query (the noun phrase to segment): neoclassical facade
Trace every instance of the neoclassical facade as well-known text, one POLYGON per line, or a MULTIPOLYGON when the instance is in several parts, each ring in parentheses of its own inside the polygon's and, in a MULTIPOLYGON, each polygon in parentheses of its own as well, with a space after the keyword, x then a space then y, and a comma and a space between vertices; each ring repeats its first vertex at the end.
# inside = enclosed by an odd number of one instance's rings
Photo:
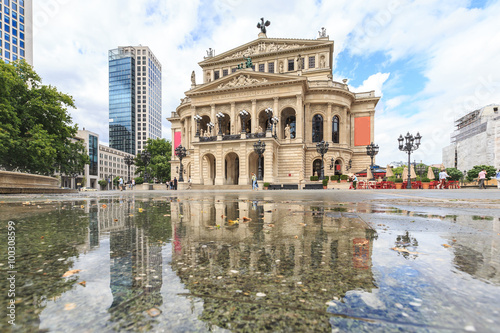
MULTIPOLYGON (((371 162, 366 153, 366 145, 373 141, 375 107, 379 99, 373 92, 355 93, 350 91, 346 79, 343 83, 332 81, 332 70, 334 43, 324 36, 315 40, 267 38, 262 32, 258 39, 216 56, 210 50, 204 60, 199 63, 203 71, 203 84, 197 84, 193 72, 191 89, 186 92, 175 112, 168 119, 172 125, 173 151, 179 144, 187 149, 187 156, 182 160, 186 178, 191 177, 193 184, 210 185, 239 185, 250 184, 251 172, 258 174, 259 158, 262 166, 263 181, 273 183, 296 183, 319 173, 321 166, 321 157, 315 146, 322 141, 329 142, 329 151, 324 155, 325 175, 348 173, 364 169, 371 162), (253 147, 259 140, 265 144, 265 150, 260 158, 253 147)), ((172 151, 172 170, 181 163, 172 151)))

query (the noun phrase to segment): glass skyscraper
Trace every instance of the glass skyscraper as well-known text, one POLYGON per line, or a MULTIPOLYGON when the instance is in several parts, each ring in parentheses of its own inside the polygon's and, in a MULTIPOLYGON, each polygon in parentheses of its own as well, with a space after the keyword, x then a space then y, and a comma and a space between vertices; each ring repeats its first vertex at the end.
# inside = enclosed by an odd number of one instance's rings
POLYGON ((24 59, 33 66, 32 18, 32 0, 0 0, 0 59, 6 62, 14 61, 20 59, 24 59))
POLYGON ((110 147, 130 153, 136 154, 144 149, 148 138, 156 139, 161 137, 161 117, 162 113, 161 86, 161 65, 147 46, 142 46, 130 47, 121 47, 109 51, 109 125, 110 147))

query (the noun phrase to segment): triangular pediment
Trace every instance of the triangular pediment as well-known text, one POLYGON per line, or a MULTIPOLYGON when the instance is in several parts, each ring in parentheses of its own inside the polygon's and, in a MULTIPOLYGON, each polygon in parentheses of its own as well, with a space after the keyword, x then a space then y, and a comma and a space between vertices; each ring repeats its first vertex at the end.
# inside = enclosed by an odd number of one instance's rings
POLYGON ((227 76, 209 83, 204 84, 197 87, 186 92, 186 96, 194 95, 199 93, 216 92, 223 92, 229 90, 251 88, 276 84, 289 84, 305 82, 308 80, 305 77, 293 76, 286 74, 276 74, 261 72, 256 72, 248 69, 246 70, 239 70, 227 76))
POLYGON ((199 63, 200 67, 204 67, 224 62, 228 62, 241 61, 245 58, 249 57, 255 59, 277 53, 282 54, 319 47, 329 47, 333 52, 333 41, 325 40, 293 39, 271 38, 260 38, 235 48, 213 57, 208 57, 199 63))

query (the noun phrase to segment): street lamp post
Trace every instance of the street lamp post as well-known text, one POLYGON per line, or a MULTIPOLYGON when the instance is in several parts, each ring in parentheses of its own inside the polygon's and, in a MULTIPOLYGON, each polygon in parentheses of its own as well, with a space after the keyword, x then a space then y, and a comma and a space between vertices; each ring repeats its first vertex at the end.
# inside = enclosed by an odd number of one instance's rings
POLYGON ((219 130, 217 135, 223 135, 222 128, 222 121, 224 118, 225 117, 223 113, 222 112, 218 112, 216 115, 218 122, 218 124, 219 130))
POLYGON ((319 143, 317 143, 316 148, 317 152, 321 155, 321 172, 320 179, 323 180, 324 178, 324 155, 328 152, 329 146, 329 144, 323 140, 319 143))
POLYGON ((271 119, 273 115, 273 109, 271 108, 266 108, 265 111, 267 115, 268 119, 268 123, 267 130, 268 132, 272 132, 272 124, 271 119))
POLYGON ((402 134, 398 139, 399 145, 399 150, 407 152, 408 156, 408 170, 407 189, 411 189, 411 174, 410 170, 411 164, 411 153, 419 148, 421 139, 422 138, 418 132, 416 136, 411 135, 408 131, 406 136, 403 138, 402 134))
POLYGON ((149 163, 151 158, 151 154, 149 151, 145 150, 141 153, 141 158, 144 165, 144 182, 149 182, 149 176, 147 172, 147 167, 149 163))
POLYGON ((187 152, 186 148, 181 145, 179 145, 175 150, 175 154, 180 160, 179 180, 179 182, 184 182, 183 175, 183 168, 182 159, 187 156, 187 152))
POLYGON ((195 137, 199 137, 200 135, 200 122, 202 119, 203 118, 199 115, 195 115, 194 118, 197 124, 197 130, 195 136, 195 137))
POLYGON ((245 110, 241 110, 239 113, 242 123, 242 127, 241 133, 246 133, 246 120, 249 115, 249 112, 245 110))
POLYGON ((134 158, 132 156, 128 155, 124 157, 124 161, 125 163, 128 167, 128 180, 129 184, 131 182, 130 175, 130 167, 133 163, 134 165, 134 158))
POLYGON ((378 154, 379 150, 379 146, 374 144, 373 141, 371 144, 366 146, 366 152, 369 157, 370 155, 371 161, 371 163, 370 168, 372 172, 372 176, 373 178, 370 180, 374 180, 373 170, 373 166, 374 166, 373 162, 374 156, 378 154))
POLYGON ((257 179, 260 180, 262 180, 262 156, 265 151, 266 144, 262 142, 260 140, 256 143, 254 143, 254 150, 256 154, 258 154, 259 159, 258 168, 258 175, 257 179))
POLYGON ((214 135, 212 133, 213 128, 215 125, 211 122, 210 121, 207 125, 207 128, 210 128, 210 136, 214 135))

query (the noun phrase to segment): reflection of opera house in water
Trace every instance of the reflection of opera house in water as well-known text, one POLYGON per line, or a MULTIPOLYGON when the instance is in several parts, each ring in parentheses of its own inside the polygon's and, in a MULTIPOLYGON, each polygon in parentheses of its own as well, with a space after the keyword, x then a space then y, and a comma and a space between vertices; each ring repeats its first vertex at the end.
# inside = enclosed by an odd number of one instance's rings
POLYGON ((335 297, 343 298, 349 290, 361 289, 369 292, 375 287, 371 267, 371 256, 375 231, 354 214, 343 213, 326 207, 244 201, 221 201, 216 197, 208 201, 172 203, 173 243, 172 266, 192 295, 204 300, 203 320, 223 328, 250 330, 254 331, 292 329, 299 331, 313 324, 320 330, 328 330, 330 326, 325 304, 335 297), (245 223, 242 217, 247 217, 252 220, 245 223), (230 223, 239 218, 239 223, 230 223), (258 297, 259 292, 267 296, 258 297))

